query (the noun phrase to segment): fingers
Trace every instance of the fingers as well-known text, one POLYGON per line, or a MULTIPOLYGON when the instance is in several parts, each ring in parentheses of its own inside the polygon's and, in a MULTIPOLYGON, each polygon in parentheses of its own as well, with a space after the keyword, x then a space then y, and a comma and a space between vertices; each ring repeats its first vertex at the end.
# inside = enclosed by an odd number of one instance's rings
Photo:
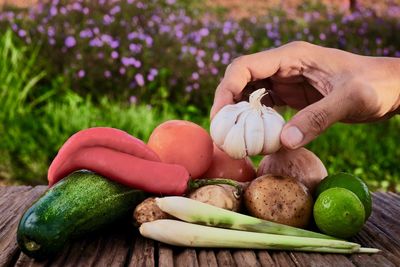
POLYGON ((226 70, 224 77, 216 90, 213 104, 210 115, 212 119, 216 113, 224 106, 228 104, 234 103, 234 100, 239 99, 243 89, 250 81, 262 79, 270 77, 278 71, 279 67, 281 54, 279 48, 240 57, 231 63, 226 70))
POLYGON ((281 134, 281 141, 284 146, 290 149, 295 149, 305 145, 314 139, 327 129, 332 124, 345 118, 351 108, 351 102, 342 94, 341 90, 337 90, 324 98, 305 108, 299 111, 284 127, 281 134))

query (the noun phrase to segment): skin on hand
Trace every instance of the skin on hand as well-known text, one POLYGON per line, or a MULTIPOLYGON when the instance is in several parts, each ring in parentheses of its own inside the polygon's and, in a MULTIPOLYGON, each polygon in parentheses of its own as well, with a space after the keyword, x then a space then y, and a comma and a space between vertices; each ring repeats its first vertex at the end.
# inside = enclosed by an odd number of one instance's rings
POLYGON ((287 105, 300 111, 285 125, 281 134, 281 141, 286 148, 294 149, 305 145, 315 138, 335 122, 340 121, 351 123, 366 122, 381 120, 400 112, 400 59, 396 58, 374 57, 361 56, 336 49, 322 47, 305 42, 297 41, 277 48, 236 58, 227 68, 224 77, 216 89, 214 103, 211 112, 211 119, 223 106, 243 100, 254 90, 265 87, 270 93, 263 98, 263 103, 269 106, 278 105, 287 105))

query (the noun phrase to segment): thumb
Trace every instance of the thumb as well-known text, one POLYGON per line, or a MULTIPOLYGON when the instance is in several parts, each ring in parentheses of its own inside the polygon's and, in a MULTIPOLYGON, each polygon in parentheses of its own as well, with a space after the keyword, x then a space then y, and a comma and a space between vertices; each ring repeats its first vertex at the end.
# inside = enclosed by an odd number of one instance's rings
POLYGON ((336 122, 345 118, 348 112, 348 100, 342 98, 337 89, 327 96, 311 105, 299 111, 284 127, 281 134, 281 141, 284 146, 290 149, 295 149, 305 145, 314 139, 327 129, 331 125, 336 122))

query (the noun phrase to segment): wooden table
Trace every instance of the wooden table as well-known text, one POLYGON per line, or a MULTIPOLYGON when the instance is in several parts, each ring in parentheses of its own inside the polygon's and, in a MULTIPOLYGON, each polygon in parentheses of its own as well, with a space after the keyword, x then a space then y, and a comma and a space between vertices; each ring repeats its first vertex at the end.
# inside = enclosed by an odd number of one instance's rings
POLYGON ((196 249, 172 247, 141 237, 133 227, 124 226, 112 231, 99 233, 74 242, 67 246, 59 256, 39 263, 19 251, 16 241, 16 230, 19 219, 27 207, 45 191, 46 186, 12 186, 10 187, 0 187, 0 266, 130 266, 134 267, 149 266, 270 266, 333 266, 337 267, 352 266, 400 266, 400 195, 392 193, 373 193, 373 212, 363 229, 353 240, 367 247, 379 248, 383 251, 373 255, 361 254, 345 255, 290 252, 265 250, 213 249, 196 249))

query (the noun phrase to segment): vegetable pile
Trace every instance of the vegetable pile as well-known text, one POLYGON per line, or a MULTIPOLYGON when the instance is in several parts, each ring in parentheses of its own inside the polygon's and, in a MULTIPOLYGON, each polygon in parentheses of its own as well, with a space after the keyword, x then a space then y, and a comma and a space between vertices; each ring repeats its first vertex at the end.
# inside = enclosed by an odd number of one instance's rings
POLYGON ((103 127, 85 129, 71 136, 61 148, 49 168, 48 174, 49 190, 27 210, 20 220, 17 233, 17 241, 23 252, 34 258, 46 258, 61 251, 64 245, 73 239, 108 226, 119 220, 132 219, 142 235, 171 245, 200 247, 269 249, 337 253, 377 253, 377 249, 363 248, 358 244, 338 239, 351 237, 361 229, 371 210, 371 201, 368 188, 358 179, 342 180, 347 175, 327 176, 326 168, 316 155, 306 149, 288 150, 281 148, 279 137, 284 122, 282 117, 274 110, 261 105, 261 99, 265 94, 265 88, 254 92, 250 97, 250 103, 243 102, 223 108, 215 117, 211 124, 211 136, 201 127, 191 122, 178 120, 167 121, 155 128, 147 144, 121 130, 103 127), (248 155, 266 154, 257 171, 248 155), (309 227, 313 219, 323 233, 311 231, 309 227), (350 199, 351 205, 341 200, 342 196, 350 199), (332 203, 328 208, 325 204, 326 200, 332 203))

